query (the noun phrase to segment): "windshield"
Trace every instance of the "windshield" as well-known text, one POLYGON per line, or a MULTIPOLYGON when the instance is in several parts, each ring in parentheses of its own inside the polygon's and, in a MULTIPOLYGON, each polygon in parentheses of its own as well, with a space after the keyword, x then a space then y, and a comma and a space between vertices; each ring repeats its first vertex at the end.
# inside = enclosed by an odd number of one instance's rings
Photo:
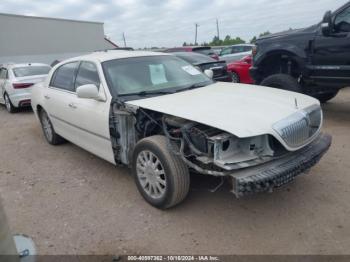
POLYGON ((123 59, 118 59, 107 61, 102 63, 103 70, 109 87, 113 95, 123 95, 150 92, 175 92, 197 85, 207 85, 212 83, 212 80, 198 70, 187 62, 176 57, 166 55, 168 56, 160 56, 138 57, 123 59))
POLYGON ((16 77, 22 77, 38 75, 43 75, 48 74, 49 70, 50 72, 51 67, 47 66, 25 66, 23 67, 19 67, 13 68, 13 72, 16 77))

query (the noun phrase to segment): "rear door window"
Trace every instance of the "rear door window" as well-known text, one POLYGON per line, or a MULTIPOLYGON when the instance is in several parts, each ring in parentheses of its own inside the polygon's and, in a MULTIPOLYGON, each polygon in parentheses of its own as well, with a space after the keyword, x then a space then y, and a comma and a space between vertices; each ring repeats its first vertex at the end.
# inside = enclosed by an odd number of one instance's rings
POLYGON ((71 62, 61 66, 57 69, 56 70, 51 81, 50 86, 61 89, 73 92, 75 92, 75 79, 79 64, 79 62, 71 62))
POLYGON ((75 83, 75 88, 76 88, 83 85, 89 84, 93 84, 99 87, 100 83, 100 81, 97 69, 95 65, 91 62, 82 62, 80 65, 77 75, 75 83))

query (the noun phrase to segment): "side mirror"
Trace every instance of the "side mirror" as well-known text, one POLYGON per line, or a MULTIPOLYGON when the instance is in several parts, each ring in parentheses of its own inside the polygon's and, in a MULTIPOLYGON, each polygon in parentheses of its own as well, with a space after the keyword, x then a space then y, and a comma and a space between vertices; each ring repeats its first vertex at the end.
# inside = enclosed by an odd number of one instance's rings
POLYGON ((204 72, 204 74, 210 78, 211 80, 213 78, 214 74, 212 70, 210 69, 206 69, 204 72))
POLYGON ((324 15, 321 25, 322 34, 327 37, 328 36, 330 36, 333 30, 332 13, 331 11, 327 11, 324 15))
POLYGON ((99 94, 98 88, 96 85, 92 84, 87 84, 85 85, 84 85, 77 87, 76 91, 77 95, 77 97, 81 98, 90 99, 94 99, 98 100, 100 99, 99 94))

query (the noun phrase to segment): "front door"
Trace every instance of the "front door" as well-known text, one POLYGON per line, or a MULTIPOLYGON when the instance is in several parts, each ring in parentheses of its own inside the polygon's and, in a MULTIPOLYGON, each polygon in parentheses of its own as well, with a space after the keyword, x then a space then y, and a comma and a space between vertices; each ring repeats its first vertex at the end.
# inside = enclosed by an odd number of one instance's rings
MULTIPOLYGON (((100 101, 93 99, 80 98, 75 95, 69 98, 70 116, 69 116, 72 125, 75 130, 74 141, 76 144, 93 153, 110 162, 115 163, 110 137, 109 126, 109 121, 110 101, 104 98, 104 101, 100 101)), ((78 70, 75 83, 75 89, 82 85, 91 84, 96 85, 99 89, 100 96, 106 98, 105 92, 105 88, 101 83, 99 74, 96 65, 92 62, 82 61, 78 70)))
POLYGON ((313 78, 316 80, 333 82, 342 85, 350 84, 350 6, 347 7, 334 16, 334 32, 328 36, 324 36, 320 30, 315 38, 313 56, 312 55, 313 73, 313 78))

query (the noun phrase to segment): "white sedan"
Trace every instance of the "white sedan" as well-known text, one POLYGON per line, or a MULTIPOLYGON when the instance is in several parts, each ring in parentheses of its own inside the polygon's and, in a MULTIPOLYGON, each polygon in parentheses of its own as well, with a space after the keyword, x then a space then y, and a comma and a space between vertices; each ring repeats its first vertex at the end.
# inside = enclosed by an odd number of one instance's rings
POLYGON ((43 81, 46 77, 51 68, 49 65, 38 63, 29 63, 25 64, 8 64, 0 66, 0 103, 5 104, 7 111, 11 113, 15 112, 18 108, 23 107, 30 106, 31 87, 36 83, 43 81))
POLYGON ((331 143, 331 136, 321 133, 322 119, 322 112, 318 101, 306 95, 265 87, 227 83, 215 83, 210 77, 210 70, 204 74, 186 62, 171 55, 160 53, 130 51, 105 51, 71 59, 60 63, 51 70, 46 81, 35 86, 32 91, 32 107, 41 124, 45 137, 50 144, 57 145, 67 140, 116 165, 122 164, 131 167, 137 187, 146 201, 158 208, 169 208, 184 200, 190 188, 190 171, 225 178, 231 183, 233 193, 238 197, 258 192, 268 191, 292 181, 295 177, 312 167, 328 149, 331 143))

